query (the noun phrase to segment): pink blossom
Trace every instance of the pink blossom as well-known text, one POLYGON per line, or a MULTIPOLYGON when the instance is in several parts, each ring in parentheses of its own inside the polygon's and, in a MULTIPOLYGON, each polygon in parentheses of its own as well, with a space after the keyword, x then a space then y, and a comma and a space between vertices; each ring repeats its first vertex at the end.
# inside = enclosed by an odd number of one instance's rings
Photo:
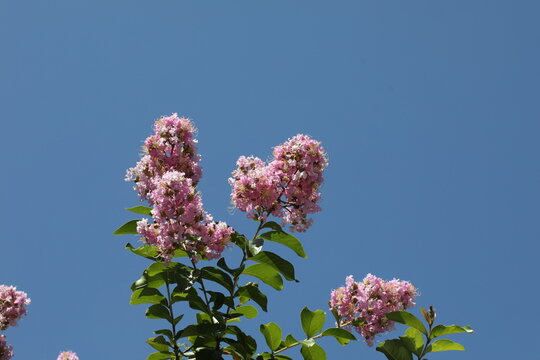
POLYGON ((21 291, 17 291, 16 287, 3 285, 0 285, 0 330, 4 330, 11 326, 15 326, 21 317, 26 314, 26 307, 31 302, 26 293, 21 291))
POLYGON ((214 222, 211 215, 204 211, 200 194, 195 188, 202 175, 201 169, 198 164, 200 157, 196 151, 195 129, 190 120, 173 115, 156 120, 153 135, 146 139, 144 149, 146 153, 135 167, 128 170, 127 180, 134 180, 136 189, 142 200, 147 200, 153 208, 151 212, 153 224, 145 218, 137 223, 137 232, 142 235, 142 241, 157 247, 164 261, 169 262, 175 249, 181 249, 189 252, 193 260, 203 257, 210 259, 219 258, 228 243, 234 230, 222 222, 214 222))
POLYGON ((75 352, 69 351, 62 351, 57 358, 57 360, 79 360, 79 358, 75 352))
POLYGON ((394 279, 390 281, 385 281, 369 273, 362 282, 355 282, 352 276, 347 276, 345 287, 341 287, 331 292, 330 309, 337 311, 342 323, 349 323, 357 319, 363 320, 365 324, 358 326, 349 325, 349 327, 354 328, 361 336, 365 338, 368 345, 372 346, 374 337, 378 334, 394 329, 394 323, 386 318, 386 314, 395 311, 404 310, 415 305, 414 301, 417 295, 417 290, 410 282, 394 279))
POLYGON ((148 200, 148 194, 154 189, 154 180, 169 171, 175 171, 182 172, 186 178, 190 178, 195 186, 202 175, 202 170, 198 164, 200 157, 197 152, 195 135, 196 130, 193 124, 189 119, 181 118, 175 113, 170 116, 165 116, 157 120, 154 125, 154 134, 146 139, 144 143, 143 150, 145 154, 134 168, 128 170, 126 176, 126 181, 135 181, 135 188, 143 200, 148 200))
POLYGON ((5 335, 0 334, 0 360, 8 360, 12 358, 13 356, 13 348, 12 346, 7 344, 5 335))
POLYGON ((305 231, 314 221, 307 216, 321 210, 317 203, 320 199, 319 187, 323 181, 322 171, 328 164, 327 157, 320 143, 306 135, 298 134, 281 145, 275 147, 273 153, 274 157, 267 165, 260 159, 252 156, 248 157, 241 156, 237 162, 238 168, 232 172, 232 177, 228 180, 232 187, 231 199, 236 208, 247 213, 247 217, 264 220, 270 215, 282 218, 282 224, 289 223, 292 231, 305 231))

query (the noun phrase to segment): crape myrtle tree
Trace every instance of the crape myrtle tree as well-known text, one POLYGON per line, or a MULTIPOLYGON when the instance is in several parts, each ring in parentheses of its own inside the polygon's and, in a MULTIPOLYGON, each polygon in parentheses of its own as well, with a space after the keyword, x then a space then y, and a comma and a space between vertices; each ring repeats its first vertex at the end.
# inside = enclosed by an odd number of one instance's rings
POLYGON ((321 197, 319 190, 328 161, 321 143, 301 133, 274 148, 272 158, 268 163, 254 156, 240 156, 230 179, 232 205, 255 221, 251 236, 245 235, 221 221, 217 221, 204 209, 197 185, 202 176, 194 125, 190 120, 173 115, 159 118, 154 125, 154 133, 145 140, 141 160, 127 172, 126 180, 134 182, 134 189, 148 206, 137 206, 126 209, 147 217, 124 223, 114 234, 138 234, 143 245, 135 247, 129 243, 125 247, 134 254, 147 258, 150 262, 140 278, 133 283, 130 305, 149 304, 145 316, 151 319, 161 319, 165 325, 146 341, 154 350, 146 360, 178 359, 291 359, 299 351, 304 360, 324 360, 328 357, 317 341, 323 337, 333 337, 340 345, 346 345, 360 337, 371 347, 377 335, 394 329, 395 321, 408 327, 402 336, 378 344, 375 349, 391 360, 425 359, 426 355, 437 351, 464 350, 463 346, 440 336, 473 331, 470 327, 435 325, 435 309, 420 309, 424 322, 406 310, 414 305, 418 291, 410 282, 397 280, 386 281, 370 274, 357 283, 352 276, 347 277, 344 286, 331 291, 328 309, 335 321, 335 326, 324 328, 326 313, 320 310, 301 309, 299 318, 303 335, 285 335, 279 325, 273 322, 259 326, 266 343, 260 344, 242 329, 243 319, 255 319, 259 310, 268 311, 268 298, 259 285, 264 283, 277 290, 282 290, 284 281, 296 281, 294 266, 280 254, 265 250, 265 242, 276 242, 302 258, 306 257, 301 242, 288 232, 305 232, 314 220, 309 216, 321 210, 318 203, 321 197), (223 256, 225 248, 236 248, 240 255, 235 263, 223 256))

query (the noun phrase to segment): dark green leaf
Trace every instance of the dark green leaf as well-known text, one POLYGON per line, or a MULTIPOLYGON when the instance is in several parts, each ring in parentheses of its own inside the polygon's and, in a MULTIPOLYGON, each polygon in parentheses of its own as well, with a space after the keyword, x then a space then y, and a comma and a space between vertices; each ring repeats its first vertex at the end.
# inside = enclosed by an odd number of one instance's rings
POLYGON ((289 356, 278 354, 280 355, 276 355, 275 358, 275 359, 280 360, 278 359, 287 360, 292 360, 292 358, 288 357, 289 356))
POLYGON ((257 284, 251 282, 241 287, 237 291, 236 296, 240 296, 248 298, 252 300, 260 306, 263 311, 267 312, 267 303, 268 301, 266 295, 261 292, 258 288, 257 284))
POLYGON ((180 331, 180 335, 179 338, 185 337, 196 336, 202 336, 214 334, 219 328, 219 324, 212 324, 204 323, 206 324, 191 325, 187 326, 187 327, 180 331))
POLYGON ((138 289, 133 292, 131 298, 130 303, 131 305, 146 304, 146 303, 157 304, 162 302, 166 302, 165 298, 160 292, 160 291, 154 288, 141 288, 143 289, 138 289))
POLYGON ((421 332, 416 329, 412 327, 408 327, 404 335, 400 337, 403 345, 411 352, 420 357, 424 344, 424 340, 421 332))
POLYGON ((450 334, 459 333, 465 332, 470 333, 474 332, 472 328, 468 326, 460 327, 462 326, 452 325, 447 326, 441 325, 436 325, 432 330, 430 337, 430 339, 433 339, 437 337, 450 334))
POLYGON ((316 344, 311 345, 313 346, 302 345, 301 349, 301 353, 304 359, 307 360, 326 360, 326 354, 324 350, 318 345, 316 344))
POLYGON ((158 288, 165 284, 165 282, 162 277, 161 275, 151 276, 150 277, 146 271, 145 271, 141 277, 131 285, 131 290, 134 291, 138 289, 147 288, 158 288))
POLYGON ((174 341, 173 336, 173 334, 171 330, 167 329, 162 329, 154 331, 154 333, 160 335, 164 335, 168 337, 170 341, 174 341))
POLYGON ((144 206, 134 206, 136 207, 126 208, 124 209, 136 213, 146 215, 151 215, 152 208, 151 208, 144 206))
POLYGON ((398 322, 415 328, 423 333, 427 335, 426 329, 420 320, 412 314, 408 312, 404 311, 397 311, 386 314, 386 317, 390 320, 398 322))
POLYGON ((249 259, 254 261, 260 263, 266 264, 272 267, 281 273, 287 280, 291 281, 295 280, 296 282, 294 268, 292 264, 278 255, 274 253, 267 251, 260 251, 257 255, 250 258, 249 259))
POLYGON ((264 336, 267 344, 272 351, 277 349, 280 345, 282 340, 282 332, 280 327, 276 323, 271 322, 271 323, 264 325, 265 324, 260 325, 260 331, 264 336))
POLYGON ((172 323, 172 318, 169 311, 167 307, 162 304, 154 304, 147 309, 146 313, 146 317, 152 319, 164 319, 172 323))
POLYGON ((433 352, 447 351, 454 350, 463 351, 466 349, 461 344, 445 339, 439 339, 441 340, 437 340, 430 345, 428 347, 426 353, 433 352))
POLYGON ((182 314, 178 316, 173 320, 175 321, 173 321, 175 326, 181 321, 184 316, 184 314, 182 314))
POLYGON ((330 328, 325 330, 324 330, 322 334, 324 336, 332 336, 337 340, 339 344, 343 345, 347 345, 351 340, 357 340, 355 336, 348 331, 344 329, 340 328, 330 328))
POLYGON ((276 242, 286 246, 292 250, 299 256, 305 258, 307 257, 301 244, 299 240, 295 237, 291 235, 284 232, 278 231, 269 231, 258 236, 264 239, 270 241, 276 242))
POLYGON ((127 243, 125 247, 125 248, 129 250, 133 253, 140 256, 153 260, 155 260, 158 256, 158 251, 156 247, 149 245, 143 245, 137 248, 135 248, 129 243, 127 243))
POLYGON ((233 288, 233 282, 231 278, 228 274, 221 270, 213 267, 205 267, 201 269, 201 277, 204 279, 215 282, 221 285, 230 292, 233 288))
POLYGON ((306 307, 301 311, 301 321, 303 330, 308 338, 310 338, 319 333, 324 325, 325 319, 325 313, 321 310, 317 310, 313 312, 306 307))
POLYGON ((232 275, 235 276, 235 275, 239 275, 243 269, 239 268, 233 269, 229 267, 226 263, 225 258, 223 258, 223 257, 219 259, 217 263, 218 267, 219 267, 228 272, 232 275))
POLYGON ((376 350, 383 353, 390 360, 413 360, 412 354, 404 345, 399 339, 391 339, 393 340, 388 340, 383 343, 380 343, 376 350))
POLYGON ((127 222, 112 233, 115 235, 135 234, 138 234, 136 228, 137 230, 137 222, 141 220, 130 220, 132 221, 127 222))
POLYGON ((275 269, 268 265, 264 264, 255 264, 250 266, 243 270, 242 274, 250 275, 256 277, 272 287, 277 290, 281 290, 283 287, 283 281, 281 277, 275 269))

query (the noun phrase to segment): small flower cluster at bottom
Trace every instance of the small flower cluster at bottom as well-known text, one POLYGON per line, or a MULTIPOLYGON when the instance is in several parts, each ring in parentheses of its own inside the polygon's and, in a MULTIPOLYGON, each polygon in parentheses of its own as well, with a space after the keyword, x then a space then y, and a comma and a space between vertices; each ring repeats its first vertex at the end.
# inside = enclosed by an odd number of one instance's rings
POLYGON ((386 318, 386 314, 395 311, 405 310, 415 305, 414 301, 417 295, 417 290, 410 282, 394 279, 390 281, 383 280, 369 273, 361 282, 355 282, 352 276, 346 277, 346 286, 336 289, 331 292, 330 309, 335 310, 340 318, 340 325, 347 323, 350 324, 356 320, 360 320, 358 327, 353 324, 348 326, 355 329, 361 336, 365 338, 368 345, 372 347, 375 336, 388 331, 394 329, 394 323, 386 318))
POLYGON ((7 344, 5 336, 0 334, 0 360, 8 360, 12 358, 13 356, 13 348, 12 346, 7 344))
POLYGON ((69 351, 62 351, 57 358, 57 360, 79 360, 79 359, 75 352, 69 351))

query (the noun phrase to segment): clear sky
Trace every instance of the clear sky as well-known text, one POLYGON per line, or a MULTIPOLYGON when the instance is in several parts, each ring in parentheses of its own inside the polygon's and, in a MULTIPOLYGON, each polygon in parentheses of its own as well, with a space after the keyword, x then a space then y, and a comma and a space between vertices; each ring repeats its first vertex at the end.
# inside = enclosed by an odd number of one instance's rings
MULTIPOLYGON (((240 154, 268 157, 273 146, 298 133, 306 133, 323 142, 331 161, 323 188, 322 210, 309 232, 299 235, 310 258, 296 260, 299 284, 287 283, 283 293, 268 289, 271 313, 248 322, 253 330, 262 322, 274 321, 300 337, 299 312, 303 306, 325 309, 330 290, 342 285, 350 273, 359 279, 369 272, 388 279, 395 277, 413 282, 420 289, 419 306, 435 305, 442 323, 470 324, 477 333, 452 337, 467 347, 466 353, 435 354, 429 359, 531 359, 536 356, 539 234, 540 34, 538 1, 417 0, 281 1, 0 0, 0 116, 3 153, 0 186, 2 233, 0 240, 0 283, 16 285, 33 299, 27 317, 6 333, 18 360, 55 359, 60 350, 73 349, 84 360, 143 359, 152 349, 143 342, 161 323, 144 318, 145 306, 128 306, 131 282, 138 278, 146 263, 122 248, 136 237, 114 237, 110 232, 132 216, 122 208, 139 204, 137 195, 123 179, 125 170, 137 162, 141 145, 156 118, 176 112, 192 119, 198 127, 204 177, 200 185, 206 210, 249 235, 254 229, 241 213, 230 214, 228 177, 240 154)), ((330 339, 323 343, 331 359, 384 359, 361 342, 343 348, 330 339)))

